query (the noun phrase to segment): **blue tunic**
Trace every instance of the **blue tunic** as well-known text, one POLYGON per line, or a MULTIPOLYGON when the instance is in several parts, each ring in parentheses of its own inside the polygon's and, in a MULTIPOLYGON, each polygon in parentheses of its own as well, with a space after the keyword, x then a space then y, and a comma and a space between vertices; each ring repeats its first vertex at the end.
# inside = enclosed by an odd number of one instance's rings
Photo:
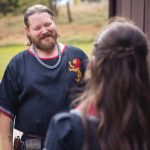
MULTIPOLYGON (((68 96, 69 89, 73 87, 78 86, 79 82, 84 74, 86 61, 87 61, 87 57, 84 52, 77 48, 70 46, 65 46, 65 47, 62 53, 62 59, 60 65, 56 69, 50 70, 42 66, 32 54, 27 50, 24 51, 15 56, 10 62, 7 67, 0 85, 0 110, 14 120, 15 117, 15 128, 25 133, 38 135, 45 136, 48 126, 49 122, 53 115, 57 113, 65 110, 65 111, 69 109, 69 105, 72 100, 68 96)), ((44 62, 49 65, 53 65, 58 61, 58 57, 47 59, 43 59, 44 62)))

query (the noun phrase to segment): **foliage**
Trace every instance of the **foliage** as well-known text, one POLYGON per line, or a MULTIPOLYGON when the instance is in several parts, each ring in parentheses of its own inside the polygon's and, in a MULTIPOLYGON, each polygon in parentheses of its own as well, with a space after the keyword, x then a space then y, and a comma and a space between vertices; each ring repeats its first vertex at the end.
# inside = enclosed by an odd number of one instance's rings
MULTIPOLYGON (((57 15, 59 10, 57 9, 59 9, 56 2, 58 0, 31 0, 33 1, 29 0, 0 0, 0 13, 1 13, 5 16, 9 13, 11 12, 12 13, 15 15, 22 13, 24 13, 27 8, 32 5, 37 4, 42 4, 46 5, 53 10, 56 15, 57 15)), ((79 4, 78 3, 87 1, 88 2, 99 2, 103 0, 73 0, 75 4, 79 4)), ((68 13, 68 17, 71 17, 69 16, 70 14, 68 13)), ((69 7, 69 12, 70 10, 70 5, 69 7)), ((71 0, 68 0, 68 2, 71 1, 71 0)), ((66 6, 67 8, 67 4, 66 2, 66 6)))
POLYGON ((18 2, 20 1, 18 0, 1 0, 0 3, 0 12, 5 16, 6 16, 8 12, 15 12, 13 13, 17 12, 15 11, 19 6, 18 2))
POLYGON ((29 0, 19 0, 19 5, 20 7, 18 9, 18 13, 24 13, 27 8, 35 4, 39 4, 48 5, 48 0, 31 0, 33 1, 29 0))
POLYGON ((16 14, 24 13, 25 10, 30 6, 34 4, 39 4, 39 3, 41 4, 48 5, 48 0, 31 0, 33 1, 29 0, 0 0, 0 13, 2 13, 5 17, 8 13, 13 12, 13 14, 18 15, 16 14))

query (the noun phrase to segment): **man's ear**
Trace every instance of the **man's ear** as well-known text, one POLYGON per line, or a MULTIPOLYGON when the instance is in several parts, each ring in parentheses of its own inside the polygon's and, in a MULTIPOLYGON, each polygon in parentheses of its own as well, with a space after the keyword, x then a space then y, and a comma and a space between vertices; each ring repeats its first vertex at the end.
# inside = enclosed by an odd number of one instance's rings
POLYGON ((91 56, 91 61, 93 65, 94 67, 96 63, 96 59, 94 55, 91 56))
POLYGON ((26 25, 24 28, 24 32, 28 35, 29 33, 29 29, 26 25))

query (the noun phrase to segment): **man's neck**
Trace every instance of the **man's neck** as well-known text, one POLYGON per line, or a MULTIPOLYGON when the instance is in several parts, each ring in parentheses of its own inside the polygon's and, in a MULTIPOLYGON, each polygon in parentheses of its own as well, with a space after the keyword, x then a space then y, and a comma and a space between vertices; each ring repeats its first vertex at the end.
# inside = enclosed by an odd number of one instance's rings
MULTIPOLYGON (((39 57, 42 58, 49 58, 54 57, 58 55, 58 48, 56 44, 55 47, 53 49, 44 51, 45 50, 41 50, 36 48, 36 50, 38 54, 39 57)), ((59 44, 59 45, 61 52, 64 48, 64 45, 60 43, 59 44)), ((33 45, 31 48, 32 53, 33 52, 34 53, 33 49, 33 45)))
POLYGON ((53 57, 58 55, 58 52, 56 44, 55 47, 53 49, 47 50, 42 50, 35 48, 35 49, 37 52, 39 57, 44 58, 48 58, 53 57))

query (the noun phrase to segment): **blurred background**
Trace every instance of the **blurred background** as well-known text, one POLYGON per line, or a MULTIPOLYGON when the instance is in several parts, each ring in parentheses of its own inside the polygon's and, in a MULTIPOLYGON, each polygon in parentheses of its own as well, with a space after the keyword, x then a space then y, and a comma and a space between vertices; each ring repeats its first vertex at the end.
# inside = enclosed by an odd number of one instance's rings
POLYGON ((23 15, 26 9, 30 6, 34 4, 43 4, 49 6, 53 10, 55 14, 55 18, 57 26, 60 36, 59 41, 65 44, 71 44, 77 46, 83 50, 89 55, 92 48, 93 42, 97 36, 102 26, 106 23, 108 16, 108 0, 31 0, 0 0, 0 79, 1 81, 6 66, 12 57, 20 51, 27 49, 27 46, 25 46, 26 38, 24 31, 23 15))
MULTIPOLYGON (((5 69, 11 58, 18 53, 28 48, 25 44, 27 40, 24 32, 23 14, 28 7, 34 4, 43 4, 49 7, 54 11, 56 24, 60 35, 59 41, 65 44, 72 45, 79 47, 89 55, 93 46, 93 43, 97 36, 101 28, 106 24, 108 17, 108 0, 31 0, 0 0, 0 79, 1 81, 5 69)), ((22 134, 15 130, 14 132, 14 136, 22 134)), ((0 150, 2 150, 1 145, 0 146, 0 150)))

